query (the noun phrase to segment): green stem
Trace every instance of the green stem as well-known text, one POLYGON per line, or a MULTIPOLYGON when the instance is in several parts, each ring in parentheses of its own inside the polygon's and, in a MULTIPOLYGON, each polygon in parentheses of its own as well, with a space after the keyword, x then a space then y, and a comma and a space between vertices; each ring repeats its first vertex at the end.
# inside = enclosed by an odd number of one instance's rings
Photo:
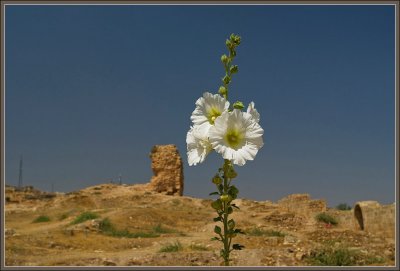
MULTIPOLYGON (((224 251, 225 251, 224 255, 225 265, 228 266, 229 264, 229 248, 228 239, 229 239, 227 235, 228 231, 228 227, 227 223, 228 221, 227 204, 228 203, 224 202, 224 240, 224 251)), ((226 186, 226 180, 224 177, 224 189, 226 186)), ((225 188, 224 191, 225 192, 226 192, 225 188)))
MULTIPOLYGON (((223 204, 224 210, 224 217, 223 221, 224 233, 224 240, 223 238, 224 246, 224 260, 225 266, 229 266, 229 255, 230 253, 229 248, 230 244, 228 236, 228 202, 224 202, 224 206, 223 204)), ((228 188, 228 178, 226 177, 226 173, 224 170, 224 183, 223 188, 224 194, 227 194, 228 188)))

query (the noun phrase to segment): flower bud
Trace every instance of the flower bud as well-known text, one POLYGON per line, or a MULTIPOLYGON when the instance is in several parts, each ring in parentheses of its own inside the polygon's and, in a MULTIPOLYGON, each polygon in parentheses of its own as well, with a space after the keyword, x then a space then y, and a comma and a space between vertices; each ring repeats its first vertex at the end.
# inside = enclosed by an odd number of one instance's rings
POLYGON ((241 37, 239 36, 235 36, 234 41, 234 42, 236 45, 240 45, 241 39, 241 37))
POLYGON ((218 92, 220 93, 218 94, 225 95, 227 94, 227 89, 223 86, 220 87, 218 92))
POLYGON ((231 80, 231 78, 227 75, 223 77, 222 80, 225 84, 229 84, 231 80))
POLYGON ((221 56, 221 60, 223 63, 227 63, 228 62, 228 58, 226 54, 225 54, 221 56))
POLYGON ((228 222, 228 227, 231 231, 235 226, 235 223, 233 219, 230 219, 228 222))
POLYGON ((233 34, 231 34, 230 37, 230 41, 235 44, 235 46, 239 45, 241 41, 241 37, 237 35, 233 34))
POLYGON ((226 177, 230 178, 231 179, 236 178, 237 176, 237 174, 233 168, 229 169, 226 173, 226 177))
POLYGON ((238 66, 236 65, 232 66, 230 68, 230 73, 233 74, 237 73, 238 71, 238 66))
POLYGON ((223 202, 228 202, 232 200, 232 197, 230 195, 226 194, 220 196, 220 200, 223 202))
POLYGON ((217 185, 221 184, 222 182, 222 180, 218 174, 216 174, 212 180, 213 183, 217 185))
POLYGON ((242 110, 244 107, 243 103, 241 101, 237 101, 233 104, 233 108, 237 109, 242 110))

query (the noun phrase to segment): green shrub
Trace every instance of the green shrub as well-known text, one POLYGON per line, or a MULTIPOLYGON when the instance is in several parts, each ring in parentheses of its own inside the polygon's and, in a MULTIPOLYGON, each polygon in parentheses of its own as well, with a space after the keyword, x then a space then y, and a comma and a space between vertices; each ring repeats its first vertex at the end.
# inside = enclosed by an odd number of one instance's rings
POLYGON ((328 224, 337 225, 338 223, 336 219, 328 214, 324 213, 321 213, 317 215, 316 218, 317 221, 326 223, 328 224))
POLYGON ((266 230, 258 228, 253 228, 249 230, 246 233, 251 236, 269 236, 284 237, 285 235, 286 234, 279 231, 271 230, 266 230))
POLYGON ((311 265, 324 266, 350 266, 356 264, 356 253, 346 248, 342 248, 334 249, 328 247, 318 252, 313 255, 308 257, 307 260, 311 265))
POLYGON ((42 215, 38 217, 34 220, 33 219, 33 223, 37 223, 48 222, 50 221, 50 218, 48 216, 42 215))
POLYGON ((105 218, 99 222, 99 229, 103 232, 108 232, 114 230, 114 229, 113 225, 112 225, 110 220, 107 218, 105 218))
POLYGON ((183 248, 180 242, 178 241, 176 241, 176 242, 172 244, 168 244, 162 247, 159 251, 160 252, 177 252, 183 250, 183 248))
POLYGON ((115 229, 106 233, 111 236, 115 237, 138 238, 151 238, 158 237, 160 236, 156 234, 151 232, 137 232, 133 233, 128 231, 129 230, 115 230, 115 229))
POLYGON ((129 230, 120 230, 116 229, 109 219, 107 218, 106 218, 99 222, 99 229, 105 234, 114 237, 138 238, 140 237, 143 238, 150 238, 159 237, 159 235, 153 232, 137 232, 133 233, 128 231, 129 230))
POLYGON ((375 256, 371 256, 366 259, 366 264, 368 265, 381 264, 385 263, 385 262, 384 258, 375 256))
POLYGON ((350 210, 352 209, 351 206, 350 206, 345 203, 341 203, 337 205, 336 208, 336 209, 346 211, 346 210, 350 210))
POLYGON ((174 230, 162 227, 162 225, 160 224, 157 225, 153 227, 153 232, 156 233, 161 233, 159 234, 168 233, 175 233, 176 231, 174 230))
POLYGON ((95 213, 89 212, 85 212, 76 217, 74 221, 71 222, 71 224, 78 224, 86 221, 89 220, 95 219, 99 217, 99 215, 95 213))

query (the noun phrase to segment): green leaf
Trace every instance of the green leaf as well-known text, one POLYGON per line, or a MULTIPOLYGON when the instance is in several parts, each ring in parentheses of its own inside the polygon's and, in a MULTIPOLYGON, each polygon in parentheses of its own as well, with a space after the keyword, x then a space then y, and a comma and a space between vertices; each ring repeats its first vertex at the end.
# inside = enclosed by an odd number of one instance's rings
POLYGON ((228 190, 228 194, 232 196, 237 196, 238 192, 239 194, 239 189, 235 188, 237 187, 233 185, 231 185, 228 190))
POLYGON ((228 207, 227 212, 229 214, 233 213, 233 208, 232 207, 228 207))
POLYGON ((239 191, 233 184, 228 190, 228 194, 231 195, 232 199, 236 199, 237 197, 237 195, 239 191))
POLYGON ((213 237, 209 240, 212 241, 217 241, 215 240, 220 241, 221 241, 221 239, 217 237, 213 237))
POLYGON ((221 228, 219 226, 215 226, 214 231, 215 233, 220 234, 221 234, 221 228))
POLYGON ((229 191, 234 194, 238 194, 239 190, 233 185, 231 187, 230 185, 229 191))
POLYGON ((238 229, 238 228, 234 230, 235 233, 246 234, 245 232, 240 229, 238 229))
POLYGON ((241 209, 235 204, 231 204, 231 206, 237 209, 241 209))
POLYGON ((212 182, 217 185, 218 185, 222 184, 222 180, 220 176, 218 175, 220 174, 217 174, 213 177, 212 182))
POLYGON ((212 219, 214 220, 212 221, 217 222, 222 221, 221 218, 222 217, 216 217, 212 219))
POLYGON ((245 247, 243 245, 237 244, 233 244, 232 248, 235 250, 241 250, 245 247))
POLYGON ((222 209, 222 203, 220 199, 218 199, 216 200, 211 203, 211 207, 214 209, 218 210, 222 209))
POLYGON ((208 195, 218 195, 220 193, 218 192, 213 192, 208 195))

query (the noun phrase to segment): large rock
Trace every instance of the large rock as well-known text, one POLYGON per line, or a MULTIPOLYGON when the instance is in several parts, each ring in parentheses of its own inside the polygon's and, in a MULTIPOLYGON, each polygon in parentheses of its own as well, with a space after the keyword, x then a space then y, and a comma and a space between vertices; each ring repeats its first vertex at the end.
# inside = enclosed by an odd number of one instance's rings
POLYGON ((182 160, 180 156, 176 146, 171 144, 169 145, 155 145, 152 149, 150 155, 152 162, 151 166, 154 174, 150 182, 147 186, 148 189, 156 192, 165 194, 170 195, 176 195, 183 196, 184 181, 183 172, 183 167, 182 160))

